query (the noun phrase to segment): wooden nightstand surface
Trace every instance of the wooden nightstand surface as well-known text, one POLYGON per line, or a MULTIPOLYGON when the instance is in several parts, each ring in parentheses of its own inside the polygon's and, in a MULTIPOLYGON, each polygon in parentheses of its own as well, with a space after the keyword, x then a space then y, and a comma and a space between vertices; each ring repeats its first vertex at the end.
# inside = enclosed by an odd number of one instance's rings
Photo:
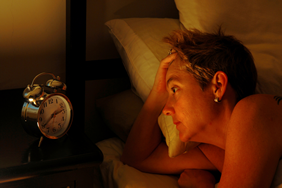
POLYGON ((38 146, 39 138, 28 135, 24 130, 21 124, 20 117, 22 105, 23 103, 22 90, 18 90, 0 91, 0 96, 2 99, 0 106, 0 183, 12 182, 18 180, 62 172, 97 166, 102 162, 103 156, 98 147, 89 140, 85 134, 75 135, 67 135, 57 140, 50 140, 45 137, 40 148, 38 146))

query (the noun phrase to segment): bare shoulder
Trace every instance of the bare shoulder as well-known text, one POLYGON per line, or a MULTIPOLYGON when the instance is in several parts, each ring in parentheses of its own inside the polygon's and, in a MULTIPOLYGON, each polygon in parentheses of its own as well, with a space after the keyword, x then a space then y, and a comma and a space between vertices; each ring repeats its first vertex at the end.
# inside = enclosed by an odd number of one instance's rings
POLYGON ((281 115, 279 116, 275 116, 282 113, 282 96, 278 96, 262 94, 255 94, 257 95, 252 95, 245 98, 244 98, 238 102, 234 109, 233 113, 237 115, 240 114, 244 114, 245 118, 249 118, 247 117, 254 118, 254 117, 251 116, 255 116, 255 118, 266 118, 274 117, 275 119, 278 118, 282 117, 281 115), (258 117, 256 116, 261 115, 258 117))
POLYGON ((234 184, 234 187, 270 187, 271 182, 275 172, 279 160, 282 154, 282 139, 280 135, 282 130, 282 98, 271 95, 263 95, 260 94, 247 97, 238 102, 233 111, 228 125, 226 137, 225 154, 225 161, 224 161, 222 177, 220 183, 222 187, 229 187, 230 183, 234 184), (240 179, 240 185, 238 185, 238 179, 240 179))
POLYGON ((255 133, 264 135, 266 137, 268 136, 274 138, 278 143, 278 144, 282 146, 282 141, 280 133, 282 132, 282 97, 278 96, 262 94, 255 94, 257 95, 252 95, 245 98, 238 102, 233 111, 230 122, 230 127, 229 127, 231 131, 235 129, 240 129, 246 130, 246 133, 251 134, 255 133))

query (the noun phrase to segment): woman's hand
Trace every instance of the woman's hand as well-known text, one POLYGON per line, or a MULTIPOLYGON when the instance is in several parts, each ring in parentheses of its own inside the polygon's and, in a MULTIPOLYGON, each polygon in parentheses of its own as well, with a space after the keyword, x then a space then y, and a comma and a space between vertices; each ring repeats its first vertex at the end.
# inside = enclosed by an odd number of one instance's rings
POLYGON ((189 169, 191 170, 184 170, 181 174, 179 179, 178 182, 180 188, 214 188, 215 184, 216 183, 215 178, 210 172, 203 170, 193 169, 189 169))
POLYGON ((162 60, 158 69, 155 80, 152 90, 160 94, 165 93, 166 93, 166 74, 168 69, 170 65, 175 59, 177 56, 177 54, 173 49, 172 53, 162 60))

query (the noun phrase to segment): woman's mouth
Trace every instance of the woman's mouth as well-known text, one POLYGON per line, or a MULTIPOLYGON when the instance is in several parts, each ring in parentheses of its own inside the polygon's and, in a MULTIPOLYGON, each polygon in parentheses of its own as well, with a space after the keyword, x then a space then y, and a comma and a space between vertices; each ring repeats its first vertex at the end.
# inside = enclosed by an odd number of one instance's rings
POLYGON ((182 122, 176 121, 172 122, 176 125, 176 127, 182 122))

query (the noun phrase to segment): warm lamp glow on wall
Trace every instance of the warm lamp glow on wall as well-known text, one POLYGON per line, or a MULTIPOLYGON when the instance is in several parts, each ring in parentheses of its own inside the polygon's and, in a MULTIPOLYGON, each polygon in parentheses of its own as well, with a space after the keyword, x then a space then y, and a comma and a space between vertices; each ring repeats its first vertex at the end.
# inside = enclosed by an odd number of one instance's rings
POLYGON ((1 72, 0 77, 0 90, 5 89, 20 88, 25 87, 25 84, 32 78, 25 78, 22 73, 24 72, 24 75, 34 75, 39 72, 47 71, 56 74, 64 76, 65 59, 66 7, 66 0, 58 0, 54 1, 46 0, 1 0, 0 3, 0 54, 0 68, 1 72))

